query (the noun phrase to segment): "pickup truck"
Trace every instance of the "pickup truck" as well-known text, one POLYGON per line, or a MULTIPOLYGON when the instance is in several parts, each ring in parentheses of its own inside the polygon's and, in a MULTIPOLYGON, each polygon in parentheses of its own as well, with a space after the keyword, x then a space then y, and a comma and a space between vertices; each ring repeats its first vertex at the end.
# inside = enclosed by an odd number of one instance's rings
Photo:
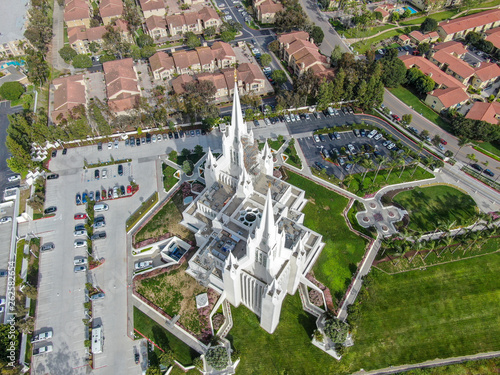
POLYGON ((53 332, 51 329, 50 331, 44 332, 34 336, 33 337, 31 342, 33 343, 43 341, 52 338, 53 332))

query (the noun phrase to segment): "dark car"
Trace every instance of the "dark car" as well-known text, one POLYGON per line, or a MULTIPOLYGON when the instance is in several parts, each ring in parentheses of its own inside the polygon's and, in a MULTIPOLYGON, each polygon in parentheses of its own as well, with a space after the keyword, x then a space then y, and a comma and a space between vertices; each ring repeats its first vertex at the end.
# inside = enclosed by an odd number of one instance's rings
POLYGON ((67 153, 67 148, 64 148, 62 152, 63 155, 66 155, 67 153))
POLYGON ((494 173, 490 170, 489 169, 485 169, 484 172, 486 174, 491 177, 494 177, 494 173))
POLYGON ((315 166, 320 170, 327 168, 323 165, 323 164, 319 162, 315 162, 315 166))
POLYGON ((483 169, 480 165, 476 164, 473 164, 470 166, 478 171, 482 172, 483 170, 483 169))
POLYGON ((196 135, 199 136, 201 134, 200 129, 196 129, 196 135))
POLYGON ((85 230, 85 225, 83 224, 77 224, 76 226, 75 224, 75 229, 73 230, 78 231, 85 230))
POLYGON ((46 251, 50 251, 54 249, 55 247, 53 243, 47 243, 43 245, 42 245, 40 249, 40 251, 44 252, 46 251))
POLYGON ((83 193, 82 198, 82 202, 83 204, 87 203, 87 193, 83 193))
POLYGON ((119 176, 122 176, 123 174, 123 167, 120 163, 118 166, 118 172, 119 176))
POLYGON ((76 204, 79 205, 83 202, 81 200, 81 196, 78 192, 78 194, 76 194, 76 204))
POLYGON ((128 146, 130 142, 131 141, 127 138, 125 141, 125 146, 128 146))
POLYGON ((203 128, 201 131, 201 135, 206 135, 206 132, 203 128))
POLYGON ((94 173, 94 178, 97 180, 99 180, 100 176, 100 173, 98 169, 96 169, 94 173))
POLYGON ((140 357, 139 353, 135 353, 134 357, 135 363, 135 364, 139 364, 140 358, 140 357))
POLYGON ((146 136, 146 143, 149 143, 147 144, 151 143, 151 134, 148 133, 146 136))
POLYGON ((122 184, 122 186, 120 186, 120 189, 121 195, 125 195, 125 188, 122 184))
POLYGON ((173 138, 173 134, 174 133, 170 132, 168 134, 169 139, 172 139, 173 138))
POLYGON ((99 142, 97 145, 98 151, 102 151, 102 142, 99 142))
POLYGON ((179 133, 180 138, 183 138, 184 136, 184 132, 181 130, 179 133))
POLYGON ((360 133, 361 137, 365 137, 366 135, 366 133, 364 129, 360 129, 360 133))
POLYGON ((50 180, 59 178, 59 175, 57 174, 51 174, 47 176, 47 180, 50 180))
POLYGON ((325 142, 326 140, 325 136, 323 134, 319 134, 319 137, 321 142, 325 142))
POLYGON ((253 121, 255 126, 259 126, 259 121, 257 120, 255 120, 253 121))
POLYGON ((141 144, 141 140, 142 139, 138 138, 136 140, 136 146, 140 146, 141 144))
POLYGON ((332 134, 334 133, 328 133, 328 135, 330 139, 331 140, 335 140, 336 139, 334 135, 332 134))
POLYGON ((111 199, 113 196, 113 189, 111 188, 109 188, 108 193, 108 199, 111 199))
POLYGON ((57 211, 57 207, 53 206, 51 206, 44 210, 44 214, 56 213, 55 212, 57 211))
POLYGON ((175 132, 174 134, 174 138, 177 139, 179 138, 179 136, 178 132, 175 132))
POLYGON ((97 190, 95 194, 95 199, 96 201, 100 201, 101 199, 101 195, 99 190, 97 190))
POLYGON ((104 239, 106 238, 106 233, 104 232, 96 232, 98 233, 94 233, 91 237, 91 240, 95 240, 104 239))
POLYGON ((51 154, 52 157, 56 157, 57 155, 57 150, 53 150, 51 154))

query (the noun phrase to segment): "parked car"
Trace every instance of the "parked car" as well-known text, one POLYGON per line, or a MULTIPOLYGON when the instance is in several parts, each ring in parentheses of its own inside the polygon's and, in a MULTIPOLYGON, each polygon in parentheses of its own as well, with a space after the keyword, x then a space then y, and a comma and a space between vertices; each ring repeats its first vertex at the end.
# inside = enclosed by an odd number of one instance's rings
POLYGON ((108 199, 112 199, 113 197, 113 189, 111 188, 109 188, 108 193, 108 199))
POLYGON ((375 135, 374 138, 374 139, 378 141, 379 140, 384 136, 380 133, 379 133, 375 135))
POLYGON ((315 142, 318 143, 320 142, 320 139, 318 135, 316 133, 313 137, 315 142))
POLYGON ((87 203, 88 196, 87 193, 83 193, 82 198, 82 202, 83 204, 87 203))
POLYGON ((35 348, 33 351, 33 355, 38 355, 48 353, 53 351, 53 346, 51 345, 47 345, 39 348, 35 348))
POLYGON ((51 330, 44 332, 33 336, 31 340, 32 343, 40 342, 48 339, 52 338, 53 334, 53 331, 51 330))
POLYGON ((44 210, 44 214, 46 215, 48 214, 55 213, 57 211, 57 207, 53 206, 51 206, 44 210))
POLYGON ((78 230, 74 231, 74 236, 87 236, 87 232, 84 228, 83 230, 78 230))
POLYGON ((53 158, 57 156, 57 150, 53 150, 51 154, 52 159, 53 158))
POLYGON ((7 178, 8 182, 13 182, 20 181, 21 179, 21 175, 14 175, 7 178))
POLYGON ((120 187, 120 191, 121 195, 125 195, 125 188, 122 184, 120 187))
POLYGON ((87 264, 87 258, 83 258, 79 257, 80 258, 75 258, 74 261, 74 265, 83 265, 87 264))
POLYGON ((401 121, 400 117, 398 115, 394 114, 392 114, 391 117, 396 121, 401 121))
POLYGON ((63 148, 62 154, 65 155, 67 154, 67 148, 63 148))
POLYGON ((86 246, 86 241, 82 240, 75 240, 74 243, 74 247, 77 248, 83 247, 86 246))
POLYGON ((118 172, 119 176, 122 176, 123 174, 123 167, 120 163, 118 166, 118 172))
POLYGON ((153 262, 151 261, 153 260, 149 260, 147 261, 143 261, 137 262, 134 264, 134 268, 136 271, 151 267, 153 262))
POLYGON ((88 218, 87 217, 86 213, 77 213, 79 214, 75 214, 74 217, 75 220, 84 219, 88 218))
POLYGON ((75 199, 77 205, 80 205, 82 203, 81 196, 79 193, 77 193, 75 199))
POLYGON ((323 134, 319 134, 319 138, 321 142, 325 142, 326 140, 325 136, 323 134))
POLYGON ((45 243, 47 244, 43 244, 40 248, 40 251, 43 252, 50 251, 54 249, 55 247, 56 246, 52 243, 45 243))
POLYGON ((127 187, 127 194, 132 194, 132 187, 133 186, 129 185, 127 187))
POLYGON ((85 272, 87 268, 85 267, 87 266, 81 265, 77 265, 79 266, 74 266, 74 272, 76 273, 81 272, 85 272))
POLYGON ((102 299, 105 297, 105 294, 101 292, 100 293, 94 294, 89 297, 89 299, 93 301, 97 300, 102 299))
POLYGON ((94 178, 97 180, 99 180, 100 176, 100 173, 98 169, 96 169, 94 173, 94 178))
POLYGON ((47 176, 47 180, 58 179, 59 177, 59 175, 57 174, 51 174, 47 176))
POLYGON ((97 232, 92 235, 91 240, 95 240, 104 239, 106 238, 106 232, 97 232))
POLYGON ((89 201, 94 201, 94 192, 92 191, 90 191, 88 195, 89 199, 89 201))
POLYGON ((494 173, 490 170, 489 169, 485 169, 484 172, 486 174, 491 177, 494 177, 494 173))
POLYGON ((107 179, 107 169, 103 169, 102 172, 102 179, 107 179))
POLYGON ((447 145, 447 141, 442 138, 441 137, 440 142, 441 144, 446 145, 447 145))

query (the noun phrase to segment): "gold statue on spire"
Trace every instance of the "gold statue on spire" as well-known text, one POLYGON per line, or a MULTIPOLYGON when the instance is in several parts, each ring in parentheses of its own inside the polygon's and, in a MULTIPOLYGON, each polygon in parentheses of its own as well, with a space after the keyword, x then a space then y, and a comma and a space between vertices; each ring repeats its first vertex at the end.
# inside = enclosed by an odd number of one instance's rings
POLYGON ((234 68, 234 81, 236 82, 238 81, 237 74, 237 69, 235 65, 234 68))

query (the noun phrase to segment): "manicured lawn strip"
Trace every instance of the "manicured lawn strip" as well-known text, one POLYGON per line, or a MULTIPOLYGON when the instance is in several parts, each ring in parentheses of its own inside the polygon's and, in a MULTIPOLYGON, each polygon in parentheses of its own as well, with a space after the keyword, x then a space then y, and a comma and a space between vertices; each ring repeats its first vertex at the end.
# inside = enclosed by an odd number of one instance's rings
POLYGON ((497 145, 489 142, 473 142, 477 144, 477 146, 473 146, 474 149, 485 154, 490 157, 494 158, 495 160, 500 161, 500 146, 497 145))
POLYGON ((292 172, 288 172, 288 182, 304 190, 309 201, 302 212, 305 214, 304 225, 322 235, 325 246, 312 269, 316 278, 330 289, 331 293, 340 300, 350 282, 351 278, 364 254, 367 241, 349 230, 342 213, 348 202, 348 199, 292 172))
POLYGON ((284 152, 288 157, 287 161, 285 162, 299 169, 302 169, 302 163, 300 157, 298 157, 296 150, 295 145, 289 145, 285 150, 284 152))
MULTIPOLYGON (((357 42, 352 45, 353 49, 357 51, 358 53, 363 54, 368 50, 377 44, 381 41, 387 39, 392 38, 399 35, 405 34, 404 30, 402 27, 401 29, 389 30, 377 36, 357 42)), ((417 29, 420 27, 414 26, 410 26, 412 31, 417 29)))
POLYGON ((162 164, 163 176, 163 182, 165 191, 168 191, 180 180, 175 177, 174 178, 174 174, 177 170, 174 168, 166 164, 162 164))
POLYGON ((431 368, 422 368, 415 370, 404 372, 405 375, 448 375, 452 374, 469 375, 474 375, 478 374, 485 375, 497 375, 500 370, 500 357, 490 359, 469 361, 462 363, 450 365, 431 368))
POLYGON ((194 234, 186 228, 178 223, 182 222, 183 198, 182 191, 177 191, 172 197, 140 230, 136 235, 135 238, 136 243, 148 239, 153 238, 166 233, 171 233, 180 237, 181 238, 189 241, 194 240, 194 234))
POLYGON ((135 307, 134 308, 134 328, 136 329, 164 350, 170 348, 174 353, 175 359, 184 365, 188 365, 192 364, 192 359, 197 356, 191 348, 179 339, 135 307))
POLYGON ((349 220, 350 221, 353 228, 354 229, 370 237, 374 238, 376 237, 376 233, 375 229, 372 228, 374 227, 365 228, 361 226, 356 218, 356 214, 361 211, 364 211, 364 207, 363 204, 358 201, 355 201, 352 206, 347 215, 349 220))
POLYGON ((136 209, 136 211, 127 219, 126 224, 126 229, 128 230, 129 229, 137 223, 158 201, 158 192, 154 192, 148 199, 142 203, 140 207, 136 209))
POLYGON ((400 86, 398 87, 389 89, 391 93, 401 100, 407 105, 412 107, 416 111, 421 114, 426 118, 448 132, 452 131, 451 130, 450 126, 439 114, 435 112, 421 101, 417 96, 405 87, 400 86))
POLYGON ((386 25, 369 28, 367 30, 361 31, 356 32, 355 28, 348 29, 344 31, 340 31, 339 33, 344 35, 346 39, 353 38, 364 38, 369 37, 378 33, 382 31, 394 28, 397 26, 392 24, 388 24, 386 25))
POLYGON ((358 312, 350 316, 358 315, 353 332, 355 344, 342 360, 353 364, 353 370, 365 369, 369 370, 404 364, 417 363, 437 358, 445 358, 491 351, 500 349, 500 326, 497 319, 500 314, 500 279, 498 275, 500 271, 500 254, 496 253, 482 257, 474 258, 430 268, 424 271, 415 271, 392 275, 387 275, 375 269, 371 271, 372 279, 359 298, 358 312))
POLYGON ((439 22, 448 19, 453 16, 457 14, 457 10, 446 10, 448 11, 444 11, 436 13, 430 14, 427 16, 420 17, 418 18, 400 22, 399 24, 403 26, 414 25, 421 25, 421 24, 426 18, 430 18, 434 19, 439 22))
POLYGON ((26 240, 22 239, 17 243, 16 255, 16 259, 15 276, 16 274, 15 285, 17 286, 21 284, 22 280, 20 275, 21 273, 22 263, 24 256, 24 249, 25 241, 26 240))
POLYGON ((468 225, 472 224, 476 219, 477 207, 473 199, 468 195, 452 187, 436 185, 431 187, 417 188, 401 192, 396 195, 392 200, 408 211, 410 218, 409 228, 416 231, 434 231, 439 224, 456 221, 456 226, 468 225))
POLYGON ((335 369, 339 366, 337 361, 311 344, 311 336, 315 328, 315 320, 302 309, 299 294, 297 293, 293 296, 287 296, 283 303, 279 325, 272 335, 260 328, 259 318, 243 305, 237 308, 231 307, 234 325, 227 338, 231 341, 234 348, 241 353, 241 361, 237 368, 237 375, 275 374, 301 375, 305 374, 312 375, 339 374, 335 369))
POLYGON ((268 143, 270 148, 276 151, 278 151, 284 142, 284 140, 280 142, 281 141, 276 140, 268 139, 268 143))
POLYGON ((375 176, 376 171, 371 171, 367 173, 363 183, 361 185, 363 174, 358 174, 352 175, 353 179, 348 188, 347 186, 348 182, 344 181, 345 188, 349 191, 360 196, 376 192, 385 186, 401 183, 433 178, 433 174, 424 169, 419 166, 413 175, 414 166, 407 166, 400 177, 401 172, 401 168, 399 169, 394 168, 392 172, 389 176, 390 169, 381 169, 378 174, 374 184, 373 179, 375 176), (389 177, 386 181, 387 175, 389 177))
POLYGON ((500 191, 500 183, 496 182, 496 180, 491 179, 482 173, 468 166, 465 166, 461 168, 462 171, 468 174, 487 185, 498 191, 500 191))

